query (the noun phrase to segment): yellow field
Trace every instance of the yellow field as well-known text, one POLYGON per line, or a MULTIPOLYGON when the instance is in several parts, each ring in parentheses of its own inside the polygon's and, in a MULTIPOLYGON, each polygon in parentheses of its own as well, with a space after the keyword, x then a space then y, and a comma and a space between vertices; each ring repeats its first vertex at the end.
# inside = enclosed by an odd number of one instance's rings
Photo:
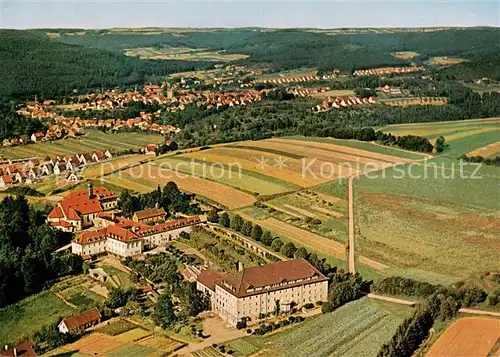
POLYGON ((484 128, 473 130, 471 130, 459 133, 453 135, 445 136, 445 137, 447 141, 451 141, 461 139, 466 137, 484 133, 495 131, 500 131, 500 128, 486 127, 488 128, 484 128))
POLYGON ((411 51, 401 51, 399 52, 395 52, 391 54, 396 58, 401 59, 411 59, 416 57, 420 55, 419 53, 411 51))
POLYGON ((114 337, 118 340, 125 343, 137 341, 141 339, 151 335, 151 332, 141 328, 137 328, 133 329, 123 333, 116 336, 114 337))
POLYGON ((311 96, 317 98, 336 97, 354 96, 354 91, 350 90, 330 90, 325 92, 312 94, 311 96))
POLYGON ((480 156, 487 157, 495 155, 499 153, 500 153, 500 141, 499 141, 477 149, 466 154, 470 157, 476 156, 480 156))
POLYGON ((431 61, 440 65, 452 65, 461 63, 465 61, 464 59, 460 58, 450 58, 445 56, 443 57, 433 57, 431 61))

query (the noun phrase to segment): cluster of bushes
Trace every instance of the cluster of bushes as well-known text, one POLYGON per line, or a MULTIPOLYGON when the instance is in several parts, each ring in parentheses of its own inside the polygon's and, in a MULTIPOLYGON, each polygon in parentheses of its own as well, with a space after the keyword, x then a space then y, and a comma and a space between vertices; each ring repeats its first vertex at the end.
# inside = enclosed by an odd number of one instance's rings
POLYGON ((482 163, 486 165, 491 165, 500 166, 500 156, 496 156, 493 158, 486 158, 482 156, 474 156, 470 157, 464 154, 464 155, 460 156, 459 159, 465 161, 463 162, 478 163, 482 163))
POLYGON ((359 274, 353 275, 348 272, 338 271, 330 276, 331 282, 328 292, 328 301, 322 305, 322 312, 325 313, 330 312, 347 303, 361 298, 369 289, 370 282, 363 280, 359 274))
POLYGON ((435 285, 424 282, 417 281, 412 279, 401 277, 388 277, 377 282, 372 285, 371 290, 378 293, 394 295, 402 295, 424 297, 428 297, 432 295, 441 295, 448 296, 456 300, 461 306, 468 307, 474 306, 485 301, 487 295, 485 291, 476 287, 472 287, 461 284, 457 284, 453 287, 447 287, 440 285, 435 285))
POLYGON ((218 349, 222 354, 226 354, 230 355, 234 354, 234 350, 226 350, 226 346, 224 345, 218 345, 215 343, 211 345, 214 349, 218 349))
POLYGON ((12 186, 8 188, 3 192, 15 195, 19 195, 37 197, 41 197, 45 196, 43 193, 35 189, 28 186, 12 186))
POLYGON ((282 320, 277 323, 271 321, 268 325, 264 324, 261 325, 253 331, 253 334, 262 336, 273 331, 278 329, 289 325, 295 323, 299 323, 305 320, 305 318, 301 316, 290 316, 286 319, 282 320))

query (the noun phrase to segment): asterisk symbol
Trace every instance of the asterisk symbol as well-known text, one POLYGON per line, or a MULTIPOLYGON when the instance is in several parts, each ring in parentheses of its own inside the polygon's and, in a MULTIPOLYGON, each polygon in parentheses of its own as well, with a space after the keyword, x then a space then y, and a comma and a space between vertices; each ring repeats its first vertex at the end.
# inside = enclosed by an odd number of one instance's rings
POLYGON ((264 168, 269 165, 267 163, 268 159, 267 157, 261 156, 260 158, 256 158, 257 163, 258 162, 257 166, 262 169, 266 169, 264 168))
POLYGON ((287 159, 280 156, 279 157, 274 159, 275 164, 274 167, 281 169, 287 167, 286 163, 287 159))

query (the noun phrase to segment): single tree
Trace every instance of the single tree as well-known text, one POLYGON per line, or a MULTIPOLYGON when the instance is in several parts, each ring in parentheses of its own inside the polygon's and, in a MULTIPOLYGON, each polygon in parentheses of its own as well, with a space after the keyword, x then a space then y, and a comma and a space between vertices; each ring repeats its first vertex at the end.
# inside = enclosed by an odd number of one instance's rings
POLYGON ((280 252, 285 256, 289 258, 293 258, 294 254, 297 249, 293 242, 289 242, 287 243, 281 247, 280 252))
POLYGON ((223 226, 224 227, 229 228, 230 226, 230 220, 229 216, 227 212, 223 212, 219 218, 219 224, 223 226))
POLYGON ((217 223, 219 222, 219 218, 218 211, 216 208, 212 208, 207 215, 207 220, 212 223, 217 223))
POLYGON ((231 223, 231 228, 237 231, 241 231, 242 227, 243 227, 244 221, 241 216, 237 215, 235 215, 232 220, 231 223))
POLYGON ((284 243, 278 238, 275 238, 272 242, 271 247, 275 252, 279 252, 281 249, 284 243))
POLYGON ((252 222, 248 221, 244 223, 242 228, 241 231, 244 235, 250 237, 252 233, 253 227, 253 226, 252 222))
POLYGON ((158 301, 154 309, 152 316, 154 323, 164 329, 166 329, 170 326, 175 322, 176 318, 172 301, 168 294, 162 294, 158 299, 158 301))
POLYGON ((295 251, 294 256, 296 259, 301 258, 307 259, 308 254, 307 250, 303 247, 300 247, 295 251))
POLYGON ((251 233, 251 236, 254 240, 259 241, 260 241, 263 234, 262 228, 258 225, 254 225, 251 233))
POLYGON ((267 246, 271 246, 272 243, 274 238, 273 239, 272 235, 270 231, 265 231, 262 236, 261 238, 261 242, 265 245, 267 246))

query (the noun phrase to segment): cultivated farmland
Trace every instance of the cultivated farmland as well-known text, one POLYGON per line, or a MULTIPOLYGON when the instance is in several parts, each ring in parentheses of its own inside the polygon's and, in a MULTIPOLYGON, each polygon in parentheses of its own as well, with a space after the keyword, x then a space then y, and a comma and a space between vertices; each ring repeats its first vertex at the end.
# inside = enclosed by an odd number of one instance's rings
POLYGON ((471 157, 478 156, 487 157, 491 157, 495 156, 500 153, 500 141, 493 143, 467 153, 467 156, 471 157))
POLYGON ((152 143, 160 143, 164 140, 162 136, 158 135, 130 132, 132 133, 120 133, 108 134, 93 130, 89 130, 87 134, 79 138, 70 138, 44 143, 36 143, 0 149, 0 154, 8 158, 21 158, 37 156, 43 159, 47 156, 52 157, 59 155, 71 155, 87 153, 91 153, 95 151, 109 150, 113 152, 141 148, 152 143))
POLYGON ((235 349, 238 355, 246 356, 257 352, 262 356, 331 356, 375 357, 382 344, 390 339, 398 326, 407 315, 411 313, 411 309, 405 308, 395 313, 389 311, 377 303, 365 298, 345 305, 333 312, 310 318, 301 324, 267 337, 251 336, 228 343, 229 348, 235 349))
POLYGON ((410 176, 408 167, 390 168, 376 178, 359 177, 354 181, 356 238, 356 252, 394 267, 393 274, 406 276, 422 280, 447 284, 467 277, 472 274, 498 269, 500 246, 500 225, 497 217, 498 205, 498 193, 496 189, 498 181, 498 167, 482 167, 477 174, 482 179, 472 179, 468 178, 476 168, 467 166, 462 169, 464 175, 460 176, 460 169, 453 160, 438 159, 424 165, 412 165, 410 176))
POLYGON ((449 356, 460 357, 466 357, 473 356, 478 357, 497 356, 499 351, 494 349, 500 338, 500 320, 488 318, 469 317, 467 318, 461 318, 456 321, 449 327, 445 331, 427 352, 426 357, 445 357, 449 356))
POLYGON ((498 138, 500 129, 500 118, 488 118, 484 119, 480 119, 457 121, 426 123, 410 124, 392 125, 381 128, 382 131, 392 133, 397 136, 410 135, 414 135, 423 136, 432 141, 443 135, 450 147, 444 151, 443 155, 451 156, 455 158, 462 154, 475 150, 493 143, 498 142, 498 138))

